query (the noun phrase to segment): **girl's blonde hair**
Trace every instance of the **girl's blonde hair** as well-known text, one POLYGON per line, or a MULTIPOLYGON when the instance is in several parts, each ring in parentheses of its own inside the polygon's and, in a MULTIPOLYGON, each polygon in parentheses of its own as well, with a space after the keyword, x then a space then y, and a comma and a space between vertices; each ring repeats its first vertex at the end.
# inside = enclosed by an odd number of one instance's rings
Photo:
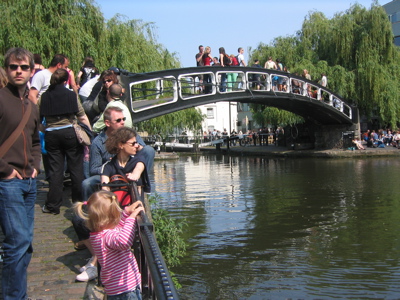
POLYGON ((87 213, 84 212, 83 208, 84 202, 79 202, 74 205, 74 209, 76 213, 80 218, 84 219, 88 228, 92 232, 97 232, 101 231, 105 229, 112 228, 116 227, 120 221, 122 209, 120 207, 119 203, 115 194, 111 192, 102 190, 92 194, 89 198, 87 202, 87 213))

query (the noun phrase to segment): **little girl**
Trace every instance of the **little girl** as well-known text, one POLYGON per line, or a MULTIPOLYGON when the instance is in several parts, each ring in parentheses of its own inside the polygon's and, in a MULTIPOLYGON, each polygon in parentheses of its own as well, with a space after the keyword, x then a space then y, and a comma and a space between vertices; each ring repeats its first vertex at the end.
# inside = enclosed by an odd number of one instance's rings
POLYGON ((82 209, 83 203, 77 203, 75 206, 76 213, 86 221, 86 225, 90 230, 90 241, 101 267, 101 278, 104 288, 108 300, 117 299, 141 299, 140 287, 141 285, 141 275, 139 271, 137 262, 131 250, 137 225, 136 216, 144 209, 140 200, 122 210, 119 205, 117 198, 113 193, 103 190, 95 193, 87 200, 87 215, 82 209))

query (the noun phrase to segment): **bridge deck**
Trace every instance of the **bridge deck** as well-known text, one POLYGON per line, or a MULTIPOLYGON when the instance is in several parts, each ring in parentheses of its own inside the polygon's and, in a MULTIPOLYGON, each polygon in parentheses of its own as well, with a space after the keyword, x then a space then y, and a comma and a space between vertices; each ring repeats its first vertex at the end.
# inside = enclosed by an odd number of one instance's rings
POLYGON ((292 74, 273 70, 243 67, 199 67, 168 70, 141 74, 128 73, 120 76, 128 92, 127 103, 132 111, 133 119, 138 122, 191 107, 222 101, 249 103, 258 103, 286 110, 297 114, 306 119, 310 119, 320 124, 353 124, 358 122, 358 109, 346 103, 343 98, 326 88, 316 83, 292 74), (284 88, 280 88, 280 82, 284 83, 284 88), (203 78, 202 84, 198 79, 203 78))

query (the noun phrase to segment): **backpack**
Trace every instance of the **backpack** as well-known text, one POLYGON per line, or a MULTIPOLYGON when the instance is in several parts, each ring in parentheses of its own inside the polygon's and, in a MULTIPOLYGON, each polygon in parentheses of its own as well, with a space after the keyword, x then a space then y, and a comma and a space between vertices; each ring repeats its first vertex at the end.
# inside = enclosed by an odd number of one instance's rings
POLYGON ((224 66, 230 66, 232 62, 229 56, 225 54, 223 58, 223 62, 224 66))
POLYGON ((231 66, 238 66, 240 65, 239 62, 238 56, 233 56, 235 57, 231 58, 232 64, 231 62, 231 66))
POLYGON ((86 99, 82 104, 82 106, 87 116, 91 122, 92 124, 94 119, 94 118, 100 114, 99 101, 99 95, 101 91, 99 93, 94 100, 88 100, 86 99))
POLYGON ((96 72, 97 74, 95 67, 84 67, 83 70, 81 79, 80 84, 80 86, 82 86, 89 80, 96 76, 96 72))
POLYGON ((110 177, 110 184, 125 184, 126 182, 126 186, 114 187, 111 186, 110 189, 117 197, 119 203, 122 208, 131 204, 132 198, 131 200, 130 188, 129 183, 126 177, 118 174, 117 174, 110 177))

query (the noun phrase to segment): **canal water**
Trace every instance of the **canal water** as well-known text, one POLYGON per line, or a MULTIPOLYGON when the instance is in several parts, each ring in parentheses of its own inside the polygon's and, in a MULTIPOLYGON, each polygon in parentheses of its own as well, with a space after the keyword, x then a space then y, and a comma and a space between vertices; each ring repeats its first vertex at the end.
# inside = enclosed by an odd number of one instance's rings
POLYGON ((172 269, 182 286, 178 292, 181 299, 400 299, 400 187, 399 182, 400 162, 398 158, 347 159, 277 159, 249 157, 231 157, 224 155, 205 155, 201 156, 185 156, 175 161, 154 161, 154 187, 156 192, 163 197, 162 206, 168 210, 173 217, 185 219, 187 223, 184 237, 188 244, 187 255, 183 258, 180 266, 172 269))

